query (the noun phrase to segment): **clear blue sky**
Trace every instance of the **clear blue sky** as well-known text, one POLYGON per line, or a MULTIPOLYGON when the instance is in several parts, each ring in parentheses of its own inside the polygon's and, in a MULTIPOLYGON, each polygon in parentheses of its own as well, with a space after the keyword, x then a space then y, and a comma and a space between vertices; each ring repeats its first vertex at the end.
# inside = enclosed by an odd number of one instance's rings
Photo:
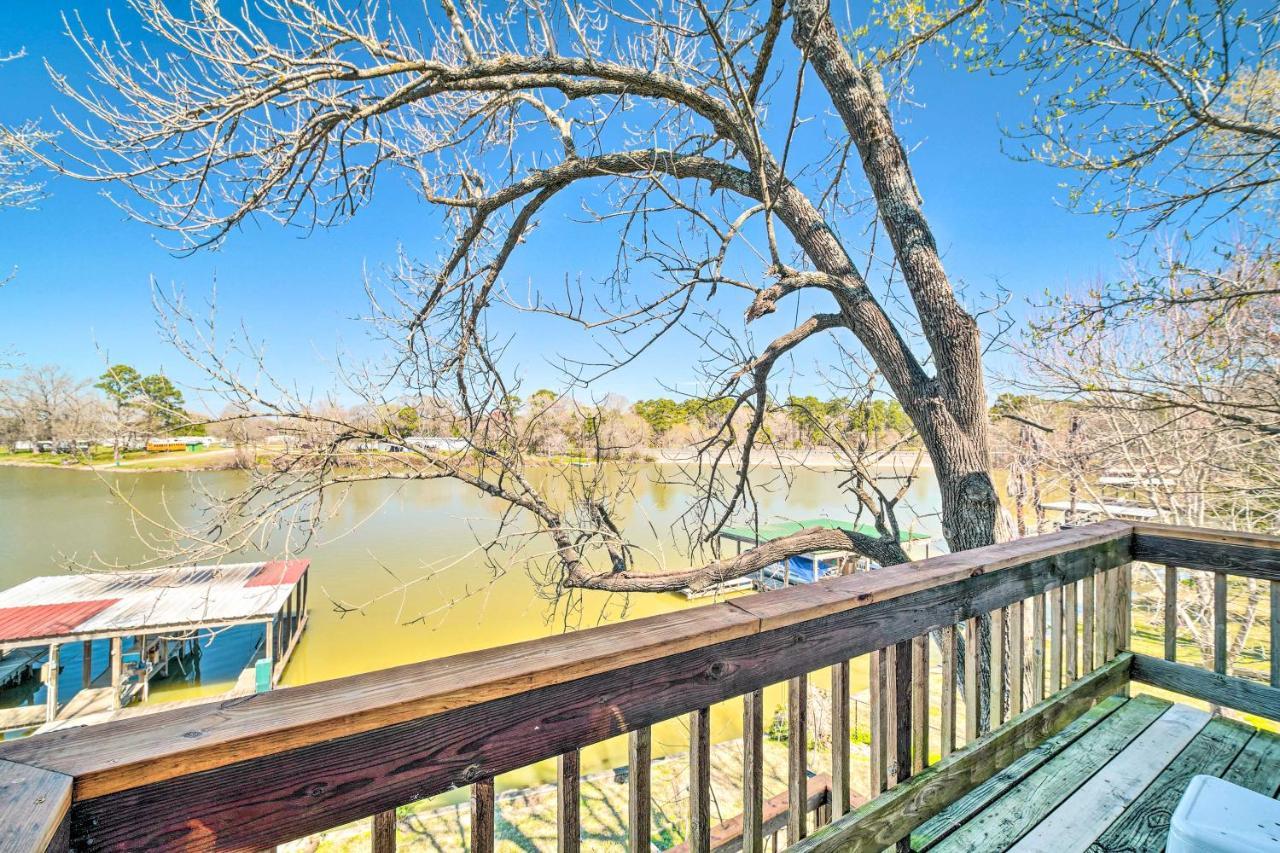
MULTIPOLYGON (((78 376, 101 373, 105 351, 113 362, 128 362, 147 372, 163 369, 180 382, 194 377, 192 369, 159 338, 151 305, 151 280, 180 285, 196 298, 217 282, 219 314, 224 324, 243 321, 268 347, 275 370, 305 385, 324 386, 336 349, 367 355, 375 351, 358 317, 365 311, 362 273, 393 261, 397 245, 429 252, 430 222, 410 192, 395 181, 382 182, 377 199, 348 224, 310 233, 265 222, 248 224, 215 250, 177 258, 160 244, 165 236, 126 218, 95 186, 51 179, 48 198, 35 210, 0 210, 0 268, 18 267, 17 278, 0 292, 0 349, 15 349, 26 363, 57 363, 78 376)), ((918 108, 901 130, 912 151, 913 169, 951 276, 976 294, 993 292, 997 283, 1014 293, 1016 313, 1024 300, 1050 289, 1077 288, 1117 272, 1120 247, 1107 239, 1108 219, 1069 213, 1060 204, 1062 174, 1037 165, 1016 162, 1000 152, 1000 123, 1014 124, 1026 113, 1013 80, 934 67, 916 78, 918 108)), ((40 60, 46 56, 73 79, 84 67, 63 33, 59 13, 75 4, 44 1, 0 4, 0 53, 25 49, 28 57, 0 66, 0 122, 46 118, 60 104, 40 60)), ((558 280, 592 268, 612 247, 593 246, 552 226, 524 245, 514 279, 536 272, 558 280)), ((589 356, 591 343, 571 333, 551 332, 546 322, 524 320, 509 330, 517 334, 511 353, 532 387, 549 383, 555 374, 545 361, 553 352, 589 356)), ((689 338, 676 337, 634 367, 609 379, 608 389, 634 399, 655 394, 687 373, 689 338)), ((101 33, 107 5, 127 18, 120 1, 81 3, 86 18, 101 33)))

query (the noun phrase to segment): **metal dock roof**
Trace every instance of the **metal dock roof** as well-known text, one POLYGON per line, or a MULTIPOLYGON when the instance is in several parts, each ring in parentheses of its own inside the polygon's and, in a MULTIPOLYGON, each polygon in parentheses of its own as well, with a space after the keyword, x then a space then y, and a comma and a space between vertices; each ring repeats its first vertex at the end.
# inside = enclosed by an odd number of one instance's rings
POLYGON ((271 621, 279 611, 310 564, 308 560, 287 560, 222 565, 174 567, 142 571, 67 574, 34 578, 0 593, 0 648, 174 630, 190 630, 200 627, 271 621))

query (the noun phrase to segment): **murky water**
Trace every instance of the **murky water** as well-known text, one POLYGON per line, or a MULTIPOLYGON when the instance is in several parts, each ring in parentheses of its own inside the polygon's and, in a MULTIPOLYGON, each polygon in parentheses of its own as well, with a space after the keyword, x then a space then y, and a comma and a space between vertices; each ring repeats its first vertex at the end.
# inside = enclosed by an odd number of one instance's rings
MULTIPOLYGON (((476 533, 489 527, 500 505, 463 486, 447 482, 395 483, 366 483, 352 489, 305 555, 312 559, 309 625, 284 677, 286 687, 543 636, 567 630, 695 606, 676 594, 616 596, 590 592, 572 613, 550 600, 518 559, 495 575, 476 552, 476 533)), ((73 562, 109 561, 128 564, 148 556, 137 536, 130 511, 95 473, 0 466, 0 590, 31 577, 67 571, 73 562)), ((627 528, 651 551, 643 560, 663 559, 671 569, 688 565, 673 527, 688 495, 678 487, 661 483, 658 467, 641 470, 627 528)), ((222 635, 182 672, 154 683, 153 700, 223 691, 246 663, 258 629, 243 629, 222 635)), ((244 476, 233 471, 196 474, 158 473, 112 475, 136 507, 149 514, 190 517, 195 499, 191 476, 212 490, 234 489, 244 476)), ((839 490, 839 476, 831 472, 799 471, 789 489, 762 493, 762 518, 851 517, 851 500, 839 490)), ((919 529, 936 534, 936 488, 926 476, 915 483, 909 500, 919 529)), ((607 744, 583 756, 586 770, 625 763, 625 745, 607 744)), ((79 687, 81 668, 78 646, 63 650, 62 696, 79 687)), ((737 736, 738 716, 727 707, 715 716, 715 739, 737 736)), ((25 693, 0 694, 1 705, 42 700, 42 690, 29 681, 25 693)), ((684 736, 678 723, 655 732, 655 747, 679 745, 684 736)), ((94 658, 105 665, 105 643, 94 658)), ((523 782, 547 777, 534 771, 523 782)))

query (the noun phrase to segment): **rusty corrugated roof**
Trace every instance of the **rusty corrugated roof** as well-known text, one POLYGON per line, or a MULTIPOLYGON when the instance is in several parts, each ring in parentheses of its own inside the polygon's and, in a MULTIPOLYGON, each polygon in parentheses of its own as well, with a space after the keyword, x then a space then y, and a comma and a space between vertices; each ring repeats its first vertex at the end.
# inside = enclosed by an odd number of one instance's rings
POLYGON ((304 559, 270 561, 265 563, 251 575, 243 586, 248 587, 295 584, 309 565, 309 560, 304 559))
POLYGON ((94 600, 0 608, 0 641, 53 637, 70 633, 87 620, 121 599, 94 600))

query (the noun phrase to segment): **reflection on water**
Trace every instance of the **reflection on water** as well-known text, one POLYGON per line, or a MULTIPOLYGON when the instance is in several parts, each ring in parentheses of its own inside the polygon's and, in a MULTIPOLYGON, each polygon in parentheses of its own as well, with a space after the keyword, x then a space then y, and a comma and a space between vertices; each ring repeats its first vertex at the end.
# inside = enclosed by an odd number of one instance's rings
MULTIPOLYGON (((305 553, 312 561, 309 625, 286 673, 284 686, 312 682, 549 635, 565 630, 566 622, 583 627, 695 606, 677 594, 619 596, 593 592, 585 595, 581 609, 567 619, 540 591, 518 560, 495 575, 476 551, 476 538, 491 528, 500 504, 456 483, 433 481, 416 483, 366 483, 353 488, 337 505, 335 516, 305 553), (334 604, 364 607, 346 612, 334 604)), ((129 563, 146 557, 125 506, 113 498, 99 477, 87 472, 0 467, 0 589, 35 576, 63 571, 71 560, 129 563)), ((649 551, 638 562, 683 568, 681 536, 671 530, 686 502, 681 487, 657 482, 659 470, 643 469, 636 484, 636 501, 627 514, 628 532, 649 551)), ((154 682, 154 698, 176 698, 220 692, 237 676, 261 634, 261 628, 242 628, 225 632, 166 679, 154 682)), ((158 473, 114 475, 136 505, 148 513, 194 518, 197 498, 188 477, 196 476, 212 491, 234 490, 244 475, 234 472, 210 472, 197 475, 158 473)), ((823 516, 852 517, 853 500, 839 491, 839 474, 800 470, 786 495, 778 490, 760 494, 762 520, 823 516)), ((914 485, 910 501, 919 529, 936 534, 936 488, 927 476, 914 485)), ((82 677, 79 644, 63 649, 60 694, 76 690, 82 677)), ((584 755, 584 771, 625 763, 625 743, 620 741, 584 755)), ((655 730, 655 749, 682 747, 683 725, 676 721, 655 730)), ((715 720, 716 740, 737 735, 738 711, 726 709, 715 720)), ((30 685, 22 687, 35 695, 0 695, 1 705, 42 700, 43 691, 30 685)), ((96 669, 107 662, 105 641, 92 652, 96 669)))

